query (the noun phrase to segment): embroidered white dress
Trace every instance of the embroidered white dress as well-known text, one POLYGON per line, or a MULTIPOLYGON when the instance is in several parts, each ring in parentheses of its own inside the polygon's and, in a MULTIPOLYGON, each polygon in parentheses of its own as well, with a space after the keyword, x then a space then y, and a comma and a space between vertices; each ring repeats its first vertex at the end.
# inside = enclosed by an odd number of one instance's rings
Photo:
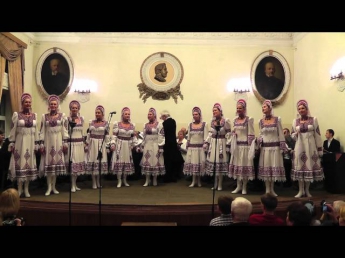
POLYGON ((264 119, 260 119, 259 126, 260 134, 258 138, 258 142, 260 150, 259 164, 258 177, 260 180, 273 182, 276 181, 286 181, 285 172, 282 153, 286 148, 285 138, 284 136, 280 117, 275 117, 273 124, 264 124, 264 119))
POLYGON ((30 116, 27 116, 22 113, 14 112, 12 117, 12 121, 10 134, 9 138, 10 144, 13 143, 15 149, 11 156, 9 170, 8 178, 12 181, 17 180, 23 182, 27 180, 32 181, 37 179, 38 173, 36 161, 36 157, 35 150, 37 151, 39 142, 38 129, 37 114, 32 112, 30 116))
POLYGON ((231 124, 230 119, 226 118, 222 118, 220 122, 220 129, 218 134, 212 120, 210 124, 211 124, 207 139, 206 140, 206 150, 207 154, 206 161, 206 174, 212 176, 215 170, 215 176, 221 175, 224 176, 228 174, 228 155, 229 154, 225 153, 230 151, 231 129, 231 124))
POLYGON ((84 124, 84 117, 79 117, 79 121, 76 123, 71 132, 71 127, 70 127, 68 122, 72 120, 69 116, 66 121, 69 135, 68 144, 68 152, 65 156, 66 166, 67 171, 69 174, 69 162, 71 158, 71 171, 73 175, 80 175, 85 174, 85 163, 84 140, 83 128, 84 124), (71 150, 71 155, 70 153, 71 150))
POLYGON ((293 180, 300 180, 308 182, 319 181, 324 179, 323 167, 322 169, 320 162, 320 158, 323 154, 323 142, 321 138, 319 126, 318 121, 316 117, 309 117, 305 123, 301 123, 300 118, 293 120, 292 134, 291 135, 296 141, 293 157, 292 171, 291 175, 293 180))
MULTIPOLYGON (((253 180, 255 177, 255 172, 253 162, 253 154, 255 153, 250 154, 251 147, 254 142, 255 137, 254 126, 254 119, 250 117, 246 116, 244 119, 244 121, 238 122, 238 116, 233 121, 233 134, 231 142, 231 155, 229 167, 229 172, 228 176, 235 179, 244 180, 242 179, 253 180)), ((255 145, 252 149, 254 153, 255 145)))
POLYGON ((97 175, 101 172, 101 174, 108 174, 107 146, 109 145, 110 139, 108 131, 108 121, 103 121, 97 124, 97 120, 89 120, 89 130, 86 141, 87 146, 86 161, 86 174, 97 175), (98 157, 100 150, 101 152, 102 158, 100 163, 98 157))
POLYGON ((141 144, 143 155, 140 163, 141 169, 141 173, 144 175, 148 174, 151 175, 165 175, 165 170, 163 152, 164 139, 163 130, 163 126, 161 122, 156 122, 152 124, 146 123, 143 130, 143 141, 141 144))
POLYGON ((41 142, 45 149, 45 153, 41 154, 40 169, 40 177, 50 175, 66 175, 65 156, 63 152, 63 145, 67 146, 68 137, 68 133, 65 121, 66 118, 64 113, 58 113, 56 117, 52 117, 48 114, 42 114, 41 127, 39 137, 41 142))
POLYGON ((183 171, 184 175, 190 175, 205 176, 206 156, 203 146, 207 138, 208 134, 208 126, 206 122, 202 122, 201 127, 193 129, 192 126, 193 123, 190 123, 188 127, 187 146, 187 152, 185 156, 185 161, 183 171))
POLYGON ((115 149, 113 152, 112 157, 111 174, 130 175, 135 172, 132 154, 132 149, 136 144, 137 139, 134 136, 135 128, 135 124, 131 123, 129 127, 123 127, 121 122, 115 121, 113 125, 113 134, 111 140, 111 145, 115 144, 115 149))

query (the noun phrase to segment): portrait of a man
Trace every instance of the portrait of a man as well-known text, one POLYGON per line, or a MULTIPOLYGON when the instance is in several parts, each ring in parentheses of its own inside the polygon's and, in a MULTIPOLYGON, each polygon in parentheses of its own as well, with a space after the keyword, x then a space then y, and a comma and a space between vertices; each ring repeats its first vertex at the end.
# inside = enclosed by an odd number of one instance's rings
POLYGON ((255 76, 255 82, 256 88, 258 92, 264 99, 273 100, 277 98, 282 92, 284 87, 285 79, 284 74, 284 70, 282 66, 279 62, 279 60, 275 60, 275 58, 270 57, 268 58, 264 58, 259 64, 256 71, 255 76), (279 68, 279 73, 278 71, 279 77, 277 74, 277 67, 279 68))
POLYGON ((42 83, 45 90, 49 95, 54 94, 59 96, 65 91, 68 85, 69 79, 69 71, 67 63, 61 55, 55 54, 46 59, 43 65, 41 74, 42 78, 42 83))
POLYGON ((167 67, 165 63, 160 63, 155 66, 155 75, 154 79, 160 82, 166 82, 166 78, 168 73, 167 67))

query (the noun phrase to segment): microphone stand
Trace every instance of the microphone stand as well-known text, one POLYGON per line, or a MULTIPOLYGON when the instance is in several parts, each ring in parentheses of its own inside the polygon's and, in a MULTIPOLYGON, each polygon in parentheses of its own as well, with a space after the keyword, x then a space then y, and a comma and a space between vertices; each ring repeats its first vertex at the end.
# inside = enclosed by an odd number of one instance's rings
POLYGON ((108 117, 108 120, 106 128, 105 128, 103 137, 101 145, 99 149, 97 158, 99 161, 99 185, 100 183, 99 192, 99 226, 101 226, 101 191, 102 187, 101 182, 101 170, 102 164, 101 166, 102 161, 103 153, 102 153, 105 137, 109 129, 110 121, 113 114, 114 113, 110 113, 108 117))
POLYGON ((215 177, 216 171, 216 161, 217 147, 218 137, 218 133, 220 130, 221 127, 218 123, 215 127, 216 131, 215 150, 214 164, 213 173, 213 191, 212 208, 212 218, 214 218, 214 207, 215 199, 216 183, 216 175, 215 177))
POLYGON ((72 139, 73 128, 77 125, 75 124, 74 119, 71 121, 69 121, 70 136, 69 139, 69 162, 68 171, 70 175, 70 180, 69 203, 69 226, 71 226, 71 199, 72 191, 71 193, 72 181, 72 171, 71 167, 72 163, 71 155, 72 151, 71 147, 72 139))

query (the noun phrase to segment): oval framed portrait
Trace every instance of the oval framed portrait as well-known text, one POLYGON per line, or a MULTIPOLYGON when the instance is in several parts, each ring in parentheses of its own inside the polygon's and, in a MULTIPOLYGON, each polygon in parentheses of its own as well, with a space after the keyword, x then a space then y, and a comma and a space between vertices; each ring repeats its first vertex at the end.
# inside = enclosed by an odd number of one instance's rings
POLYGON ((142 83, 138 85, 141 98, 143 95, 144 103, 148 97, 158 100, 165 100, 173 97, 176 103, 178 95, 182 98, 180 90, 180 85, 183 79, 184 74, 183 67, 180 61, 173 55, 169 53, 165 52, 158 52, 151 55, 145 59, 140 69, 140 76, 142 83))
POLYGON ((45 51, 41 56, 37 64, 36 71, 36 82, 38 86, 40 92, 43 97, 46 98, 50 95, 54 94, 59 96, 61 102, 65 98, 69 91, 73 82, 74 74, 73 64, 72 60, 68 54, 62 49, 55 47, 45 51))
POLYGON ((262 53, 257 57, 253 63, 251 70, 251 78, 252 88, 255 95, 260 102, 262 102, 267 99, 271 100, 272 104, 278 104, 282 103, 287 92, 289 88, 290 82, 290 70, 287 62, 283 56, 277 52, 272 50, 270 50, 262 53))

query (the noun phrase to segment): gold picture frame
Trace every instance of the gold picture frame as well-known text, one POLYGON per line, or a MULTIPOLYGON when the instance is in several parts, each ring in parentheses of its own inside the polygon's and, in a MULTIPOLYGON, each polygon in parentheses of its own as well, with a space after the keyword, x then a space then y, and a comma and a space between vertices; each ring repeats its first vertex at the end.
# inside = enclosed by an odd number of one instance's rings
POLYGON ((39 91, 43 98, 47 99, 49 95, 55 94, 55 95, 59 96, 61 103, 69 92, 73 81, 74 75, 73 63, 70 57, 67 52, 62 49, 54 47, 45 51, 41 56, 38 61, 36 69, 36 81, 39 91), (51 66, 55 66, 53 65, 58 66, 58 72, 54 77, 52 74, 51 66))
POLYGON ((183 79, 184 73, 183 67, 180 61, 173 55, 169 53, 165 52, 158 52, 151 55, 144 60, 140 69, 140 76, 142 83, 137 85, 140 94, 139 98, 143 99, 144 104, 148 98, 151 97, 155 100, 167 100, 172 97, 176 104, 179 96, 183 101, 183 96, 180 89, 180 86, 183 79))
POLYGON ((267 99, 271 100, 273 105, 281 104, 285 97, 290 85, 290 78, 291 78, 289 65, 285 59, 281 54, 273 50, 269 50, 262 53, 257 57, 253 63, 251 70, 251 81, 252 87, 254 94, 260 102, 262 102, 267 99), (270 65, 273 70, 273 76, 269 77, 265 76, 265 69, 269 69, 270 65))

